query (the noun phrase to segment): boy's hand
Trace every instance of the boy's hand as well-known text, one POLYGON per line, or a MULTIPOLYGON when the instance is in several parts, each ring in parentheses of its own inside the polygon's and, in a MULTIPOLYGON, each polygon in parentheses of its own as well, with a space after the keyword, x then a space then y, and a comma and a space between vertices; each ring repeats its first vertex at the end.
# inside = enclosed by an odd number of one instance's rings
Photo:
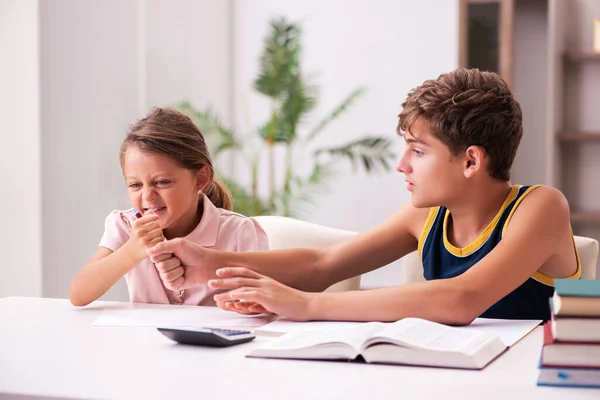
POLYGON ((247 315, 268 314, 272 314, 271 312, 265 309, 262 305, 255 303, 251 302, 231 301, 220 301, 215 304, 220 308, 227 311, 233 311, 242 314, 247 315))
POLYGON ((317 294, 304 292, 287 286, 275 280, 248 269, 239 268, 222 268, 217 271, 218 279, 211 279, 208 283, 210 288, 217 289, 231 289, 228 292, 217 294, 213 298, 221 308, 239 311, 243 313, 253 312, 267 312, 274 313, 295 321, 305 321, 310 320, 310 311, 311 303, 317 294), (241 304, 237 303, 227 304, 224 308, 222 302, 229 302, 233 300, 240 300, 241 304), (251 306, 246 309, 244 303, 248 302, 251 306), (237 310, 236 304, 240 304, 237 310))
POLYGON ((140 262, 148 256, 146 251, 164 240, 163 233, 158 221, 158 216, 152 213, 148 213, 132 223, 130 237, 126 244, 128 251, 134 259, 136 264, 140 262))
POLYGON ((209 278, 214 277, 214 271, 218 268, 222 266, 216 252, 202 247, 185 239, 179 238, 160 242, 155 246, 148 250, 148 254, 158 270, 162 281, 167 289, 173 290, 190 288, 200 284, 205 284, 209 278), (165 254, 173 255, 174 257, 163 258, 165 254))

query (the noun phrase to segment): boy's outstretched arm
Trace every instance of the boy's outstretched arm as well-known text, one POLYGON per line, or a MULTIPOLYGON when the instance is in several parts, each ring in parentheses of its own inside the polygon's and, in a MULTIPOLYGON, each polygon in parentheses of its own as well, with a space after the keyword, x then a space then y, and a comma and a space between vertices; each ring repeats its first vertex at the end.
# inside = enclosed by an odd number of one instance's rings
POLYGON ((235 289, 229 292, 219 294, 214 297, 223 308, 232 309, 235 305, 223 302, 233 299, 256 302, 268 310, 292 319, 303 320, 325 320, 392 321, 407 317, 418 317, 444 323, 461 325, 469 323, 524 282, 548 260, 554 255, 559 241, 565 232, 570 233, 568 205, 562 193, 552 188, 542 187, 529 194, 517 209, 502 240, 495 249, 469 270, 458 277, 422 282, 372 290, 331 293, 305 293, 243 268, 227 268, 219 272, 219 278, 208 283, 214 288, 235 289))
POLYGON ((205 284, 208 280, 216 277, 215 270, 224 267, 244 267, 270 277, 289 286, 306 291, 321 291, 335 283, 367 272, 388 264, 417 249, 417 237, 429 211, 416 209, 409 204, 401 208, 393 215, 378 226, 365 233, 335 245, 319 249, 292 249, 257 252, 226 252, 206 249, 183 239, 176 239, 160 243, 148 251, 150 258, 156 265, 167 288, 172 289, 192 287, 199 284, 205 284), (168 261, 161 262, 156 258, 172 252, 180 263, 168 261))

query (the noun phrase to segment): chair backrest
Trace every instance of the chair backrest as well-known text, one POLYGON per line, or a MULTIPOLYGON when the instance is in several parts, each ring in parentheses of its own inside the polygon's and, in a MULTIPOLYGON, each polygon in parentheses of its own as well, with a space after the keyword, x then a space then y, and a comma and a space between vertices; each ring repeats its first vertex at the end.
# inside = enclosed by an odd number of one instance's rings
POLYGON ((575 236, 575 242, 579 254, 581 265, 581 279, 589 279, 591 280, 596 279, 597 266, 597 262, 599 251, 599 244, 597 240, 592 238, 580 236, 575 236))
MULTIPOLYGON (((336 229, 287 217, 273 216, 259 216, 254 218, 261 226, 265 231, 267 235, 270 249, 303 248, 319 248, 334 244, 350 238, 356 235, 356 232, 336 229)), ((325 290, 328 291, 358 290, 360 286, 360 275, 337 283, 325 290)))
MULTIPOLYGON (((596 274, 597 262, 599 251, 599 246, 598 241, 592 238, 579 236, 575 236, 575 242, 581 262, 581 279, 596 279, 596 274)), ((424 280, 423 273, 423 268, 417 251, 415 251, 402 258, 402 266, 404 278, 404 282, 418 282, 424 280)))

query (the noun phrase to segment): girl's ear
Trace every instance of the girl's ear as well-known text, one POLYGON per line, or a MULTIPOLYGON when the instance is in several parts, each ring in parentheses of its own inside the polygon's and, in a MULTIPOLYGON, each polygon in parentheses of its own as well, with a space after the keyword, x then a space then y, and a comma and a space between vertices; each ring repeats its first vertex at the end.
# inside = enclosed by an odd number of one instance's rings
POLYGON ((464 174, 467 179, 473 176, 484 167, 484 163, 485 153, 481 147, 477 146, 470 146, 465 150, 464 169, 464 174))
POLYGON ((211 173, 210 168, 208 165, 204 165, 203 167, 196 171, 195 175, 196 177, 196 182, 197 190, 199 191, 203 191, 203 193, 210 182, 211 178, 211 173))

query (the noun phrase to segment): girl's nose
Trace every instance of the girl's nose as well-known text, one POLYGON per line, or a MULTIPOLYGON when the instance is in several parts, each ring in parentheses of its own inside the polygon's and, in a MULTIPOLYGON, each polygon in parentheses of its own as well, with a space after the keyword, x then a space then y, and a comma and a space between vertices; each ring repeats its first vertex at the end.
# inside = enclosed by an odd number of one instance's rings
POLYGON ((142 194, 142 199, 146 201, 152 201, 156 196, 156 194, 153 188, 150 187, 150 188, 147 187, 143 189, 142 194))

